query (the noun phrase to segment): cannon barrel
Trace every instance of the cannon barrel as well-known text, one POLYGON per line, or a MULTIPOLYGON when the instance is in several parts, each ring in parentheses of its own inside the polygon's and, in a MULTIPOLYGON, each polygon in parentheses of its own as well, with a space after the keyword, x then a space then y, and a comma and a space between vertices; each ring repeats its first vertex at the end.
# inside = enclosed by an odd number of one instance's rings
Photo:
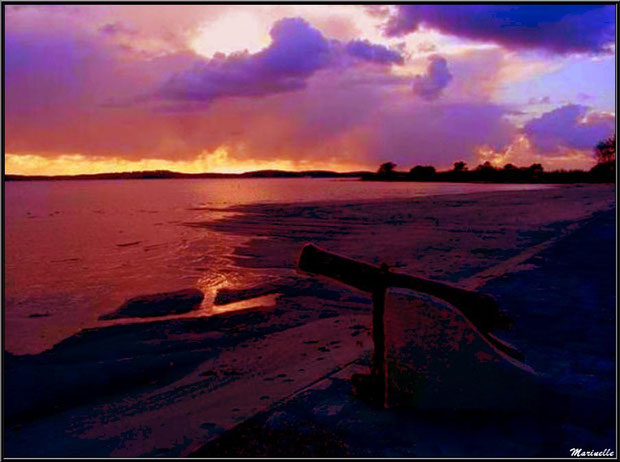
POLYGON ((496 302, 490 295, 462 289, 446 284, 391 271, 375 266, 331 253, 310 244, 303 248, 298 265, 300 270, 310 273, 325 276, 356 288, 362 291, 373 293, 384 290, 388 287, 396 287, 405 288, 437 297, 448 302, 454 306, 482 332, 487 333, 495 329, 505 329, 511 326, 512 322, 508 316, 501 310, 496 302))

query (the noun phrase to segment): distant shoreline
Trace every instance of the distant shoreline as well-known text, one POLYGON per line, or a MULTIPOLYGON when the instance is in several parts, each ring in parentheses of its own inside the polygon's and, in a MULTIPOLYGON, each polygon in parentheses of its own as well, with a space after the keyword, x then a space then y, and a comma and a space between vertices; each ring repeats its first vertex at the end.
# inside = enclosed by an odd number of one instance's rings
POLYGON ((156 170, 154 171, 140 171, 71 175, 53 175, 49 176, 41 175, 30 175, 8 174, 4 176, 4 181, 53 181, 76 180, 105 180, 128 179, 234 179, 257 178, 360 178, 371 173, 366 171, 346 172, 338 172, 318 170, 300 171, 300 172, 276 170, 264 170, 241 173, 183 173, 164 170, 156 170))
POLYGON ((429 183, 474 183, 497 184, 569 184, 592 183, 611 183, 615 181, 608 177, 595 177, 585 172, 579 172, 578 174, 561 172, 546 172, 539 178, 517 178, 513 177, 495 178, 480 178, 474 175, 460 176, 451 175, 452 172, 439 172, 431 178, 413 178, 403 175, 392 177, 387 177, 371 172, 348 172, 312 171, 295 172, 285 171, 256 171, 237 174, 233 173, 203 173, 193 174, 165 171, 149 171, 147 172, 132 172, 51 176, 6 174, 3 180, 7 182, 69 181, 112 180, 157 180, 174 179, 178 180, 195 179, 282 179, 304 178, 315 179, 343 178, 356 179, 366 182, 406 182, 429 183))
POLYGON ((324 170, 289 171, 283 170, 262 170, 239 173, 185 173, 163 170, 120 172, 71 175, 31 175, 5 174, 4 181, 44 181, 89 180, 148 179, 245 179, 268 178, 355 178, 364 181, 399 182, 430 182, 512 184, 565 184, 588 183, 615 183, 615 161, 598 164, 588 171, 578 170, 565 171, 567 170, 545 171, 539 163, 528 167, 516 167, 509 164, 502 169, 495 168, 488 162, 479 166, 474 170, 456 169, 445 171, 437 171, 431 166, 416 166, 408 172, 393 171, 393 163, 383 164, 377 172, 363 171, 339 172, 324 170))

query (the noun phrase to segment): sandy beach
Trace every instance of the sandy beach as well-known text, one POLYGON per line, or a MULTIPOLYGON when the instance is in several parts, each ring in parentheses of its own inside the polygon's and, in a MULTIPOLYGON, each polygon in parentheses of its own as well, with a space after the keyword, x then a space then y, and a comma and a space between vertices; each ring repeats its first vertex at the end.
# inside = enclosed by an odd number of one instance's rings
POLYGON ((244 205, 228 208, 221 219, 183 223, 190 228, 245 237, 230 257, 237 267, 279 275, 253 287, 222 287, 215 298, 214 316, 147 321, 84 330, 40 354, 16 356, 5 352, 6 422, 5 447, 7 456, 94 457, 253 455, 316 456, 567 456, 571 443, 599 449, 613 444, 615 278, 614 274, 615 192, 614 185, 569 185, 537 190, 478 193, 377 201, 244 205), (365 294, 327 280, 299 273, 295 267, 302 245, 311 242, 331 251, 373 264, 386 263, 397 271, 492 294, 516 321, 513 329, 500 335, 525 352, 528 364, 541 373, 542 380, 561 397, 541 418, 537 414, 476 416, 425 413, 413 410, 375 411, 351 396, 349 377, 355 371, 367 368, 372 344, 370 336, 370 298, 365 294))

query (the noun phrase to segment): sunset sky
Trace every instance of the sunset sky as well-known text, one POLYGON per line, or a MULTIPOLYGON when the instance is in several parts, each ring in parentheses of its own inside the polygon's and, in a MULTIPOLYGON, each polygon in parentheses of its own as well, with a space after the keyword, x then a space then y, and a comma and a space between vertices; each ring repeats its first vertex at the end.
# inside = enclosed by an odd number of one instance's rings
POLYGON ((375 170, 381 162, 394 161, 403 170, 419 164, 447 168, 460 159, 473 166, 488 160, 497 165, 542 163, 547 169, 592 167, 592 147, 615 132, 615 7, 611 5, 412 5, 390 6, 312 5, 5 5, 5 164, 7 174, 67 174, 162 169, 186 172, 237 172, 268 168, 289 169, 375 170))

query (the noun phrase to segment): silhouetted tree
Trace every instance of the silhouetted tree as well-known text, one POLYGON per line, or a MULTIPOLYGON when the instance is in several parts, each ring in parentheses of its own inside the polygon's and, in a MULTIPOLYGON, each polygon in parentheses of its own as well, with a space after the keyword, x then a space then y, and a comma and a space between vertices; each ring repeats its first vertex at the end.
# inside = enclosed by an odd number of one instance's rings
POLYGON ((497 170, 493 166, 489 161, 485 161, 483 164, 479 165, 476 167, 476 171, 482 171, 486 172, 493 171, 497 170))
POLYGON ((594 149, 594 153, 598 163, 590 170, 590 174, 595 181, 608 182, 615 182, 615 133, 613 136, 599 142, 594 149))
POLYGON ((472 170, 468 170, 464 161, 455 162, 453 170, 436 171, 435 167, 418 165, 410 169, 408 173, 395 171, 396 164, 392 162, 387 162, 381 165, 376 173, 365 173, 361 178, 365 180, 390 181, 435 181, 474 182, 478 181, 500 183, 569 183, 604 182, 613 183, 615 179, 615 135, 610 138, 602 141, 594 149, 599 161, 590 171, 576 170, 557 170, 546 172, 541 163, 534 163, 527 167, 521 167, 509 163, 500 168, 494 166, 490 161, 486 161, 472 170))
POLYGON ((452 169, 456 172, 460 172, 469 170, 468 169, 466 163, 462 161, 459 161, 454 163, 454 168, 452 169))
POLYGON ((387 162, 382 164, 381 164, 377 172, 380 175, 388 176, 393 174, 396 166, 396 164, 392 162, 387 162))
POLYGON ((602 141, 597 144, 595 148, 595 156, 599 164, 615 161, 615 143, 616 145, 615 134, 613 136, 602 141))
POLYGON ((418 179, 429 179, 434 176, 436 172, 435 167, 431 166, 416 166, 411 169, 409 173, 411 178, 418 179))
POLYGON ((528 167, 528 171, 532 174, 536 176, 541 174, 545 171, 540 163, 535 163, 528 167))
POLYGON ((473 173, 473 178, 479 181, 494 181, 498 180, 499 176, 499 170, 494 167, 489 161, 485 161, 483 164, 477 166, 473 173))

